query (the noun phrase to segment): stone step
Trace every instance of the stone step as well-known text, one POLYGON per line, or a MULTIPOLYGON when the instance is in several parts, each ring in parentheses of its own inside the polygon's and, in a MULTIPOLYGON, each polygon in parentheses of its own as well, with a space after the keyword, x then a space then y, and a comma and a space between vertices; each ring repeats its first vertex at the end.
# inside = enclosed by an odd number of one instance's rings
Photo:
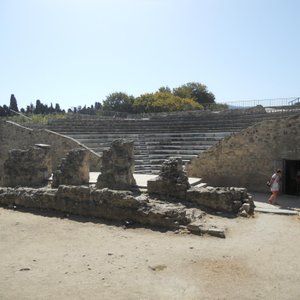
POLYGON ((258 122, 268 119, 282 117, 282 114, 268 114, 264 113, 244 114, 237 114, 235 110, 230 113, 223 113, 202 111, 200 112, 189 112, 162 114, 153 114, 143 118, 131 118, 126 119, 107 117, 103 118, 86 116, 76 118, 53 121, 47 128, 73 138, 100 154, 109 148, 113 140, 121 138, 134 141, 135 145, 135 163, 137 171, 141 173, 157 172, 160 168, 164 160, 173 156, 179 156, 186 162, 195 157, 205 150, 217 143, 222 139, 231 134, 258 122))
MULTIPOLYGON (((171 144, 175 147, 179 147, 182 145, 187 145, 187 143, 192 144, 208 145, 212 145, 219 141, 219 140, 223 138, 217 138, 203 139, 201 138, 197 139, 197 137, 184 139, 176 139, 171 138, 163 140, 160 139, 156 140, 150 140, 145 144, 147 145, 142 144, 142 146, 139 141, 140 140, 133 140, 135 144, 136 147, 147 149, 154 148, 158 145, 159 146, 163 147, 171 144)), ((97 140, 79 139, 75 139, 79 142, 89 147, 100 146, 106 146, 111 144, 115 139, 107 140, 97 140)))
POLYGON ((196 155, 167 155, 165 156, 150 156, 150 161, 151 165, 161 165, 165 160, 170 158, 171 157, 180 157, 184 163, 185 163, 191 160, 193 158, 198 156, 196 155))
POLYGON ((91 126, 112 127, 111 122, 116 126, 123 126, 124 124, 132 126, 140 126, 138 125, 147 126, 159 126, 163 124, 166 124, 170 126, 179 124, 199 124, 216 123, 214 124, 223 123, 234 123, 238 122, 249 123, 267 119, 273 119, 275 118, 274 114, 264 114, 262 115, 241 115, 237 116, 231 115, 212 115, 205 117, 185 117, 173 119, 169 118, 143 119, 145 120, 138 119, 134 120, 124 119, 108 119, 104 120, 98 119, 88 120, 78 120, 64 119, 52 121, 49 126, 59 126, 72 125, 76 126, 83 125, 93 127, 91 126))
MULTIPOLYGON (((227 136, 226 134, 213 137, 207 137, 197 136, 196 134, 192 136, 173 136, 175 135, 163 136, 158 135, 155 137, 149 137, 146 142, 141 144, 140 139, 129 139, 128 137, 124 136, 122 138, 128 140, 134 141, 135 143, 145 147, 152 145, 161 144, 161 145, 169 143, 184 144, 187 142, 196 142, 209 143, 213 143, 220 140, 227 136)), ((95 138, 92 139, 79 137, 72 135, 68 135, 71 137, 84 144, 86 143, 95 144, 109 144, 113 141, 121 138, 119 138, 112 136, 108 138, 105 137, 95 138)))
POLYGON ((110 133, 114 134, 118 133, 119 134, 142 134, 161 133, 165 132, 166 133, 174 131, 181 132, 194 132, 203 131, 210 132, 219 131, 223 129, 230 131, 237 132, 244 128, 248 127, 253 124, 243 125, 238 125, 230 126, 223 124, 219 126, 209 126, 211 125, 203 126, 196 126, 198 127, 192 126, 188 128, 181 126, 170 128, 144 128, 138 127, 140 128, 126 128, 126 126, 119 128, 114 128, 105 130, 97 128, 88 128, 84 127, 70 128, 50 128, 51 131, 57 132, 64 135, 67 135, 75 133, 97 133, 110 134, 110 133))
POLYGON ((197 149, 190 150, 184 149, 179 150, 169 149, 161 149, 153 150, 150 152, 148 153, 151 153, 150 157, 152 157, 154 155, 164 155, 166 154, 173 155, 177 156, 175 155, 192 154, 196 154, 196 155, 201 151, 203 151, 207 149, 207 148, 197 149))

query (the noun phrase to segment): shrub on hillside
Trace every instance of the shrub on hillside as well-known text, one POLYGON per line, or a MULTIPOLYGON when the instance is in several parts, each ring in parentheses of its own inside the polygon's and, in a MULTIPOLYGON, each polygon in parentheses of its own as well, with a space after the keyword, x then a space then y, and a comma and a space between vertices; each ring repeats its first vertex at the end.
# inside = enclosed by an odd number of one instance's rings
POLYGON ((185 98, 181 98, 170 93, 166 92, 157 92, 153 94, 144 94, 137 98, 135 100, 133 104, 133 112, 138 113, 143 113, 166 112, 179 111, 194 110, 199 110, 203 109, 203 106, 196 102, 192 99, 185 98))

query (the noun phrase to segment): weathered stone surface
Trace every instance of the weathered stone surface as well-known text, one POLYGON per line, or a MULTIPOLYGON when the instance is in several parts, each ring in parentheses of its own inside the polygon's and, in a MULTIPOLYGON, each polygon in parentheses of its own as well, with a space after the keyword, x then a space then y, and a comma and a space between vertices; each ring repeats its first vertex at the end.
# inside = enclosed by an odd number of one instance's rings
POLYGON ((249 215, 250 208, 250 204, 248 203, 244 203, 239 210, 238 215, 242 217, 248 217, 249 215))
POLYGON ((172 197, 183 200, 186 198, 186 192, 190 185, 188 181, 188 178, 183 170, 181 158, 171 158, 168 160, 164 161, 160 172, 158 177, 148 181, 147 184, 148 194, 156 194, 168 198, 172 198, 172 197))
POLYGON ((129 221, 135 223, 172 229, 178 229, 180 226, 188 224, 191 220, 186 216, 186 207, 180 204, 151 200, 144 196, 134 197, 130 191, 118 191, 106 189, 96 189, 85 186, 68 186, 60 185, 58 189, 8 188, 0 188, 0 204, 10 206, 20 206, 30 208, 47 208, 59 211, 86 216, 90 216, 119 221, 129 221))
POLYGON ((25 150, 16 149, 9 151, 8 155, 8 159, 5 161, 4 166, 3 185, 12 187, 19 186, 29 186, 29 187, 46 185, 51 174, 52 168, 50 152, 50 147, 47 145, 37 145, 25 150))
MULTIPOLYGON (((0 120, 0 185, 3 186, 3 181, 4 163, 8 158, 9 151, 13 149, 20 149, 25 150, 35 144, 42 143, 51 145, 50 151, 52 166, 52 170, 55 170, 63 157, 65 157, 70 150, 78 148, 86 149, 86 147, 75 140, 66 136, 47 130, 34 130, 20 125, 10 121, 4 121, 0 120)), ((101 163, 101 156, 90 150, 90 170, 97 172, 99 171, 101 163)))
POLYGON ((231 213, 235 214, 238 213, 243 203, 247 203, 249 206, 249 214, 254 212, 254 204, 246 189, 242 188, 225 188, 219 187, 217 188, 205 186, 199 187, 194 187, 190 188, 188 181, 188 178, 182 168, 182 162, 180 158, 171 158, 163 163, 162 169, 159 176, 147 182, 148 192, 150 194, 155 194, 163 197, 169 200, 179 199, 193 203, 197 207, 204 207, 209 209, 231 213))
POLYGON ((283 169, 283 160, 300 160, 300 114, 292 117, 266 121, 259 123, 231 136, 226 138, 216 145, 201 153, 198 157, 191 160, 186 167, 188 175, 202 178, 208 185, 217 186, 229 186, 246 187, 249 191, 266 192, 269 190, 265 183, 278 167, 283 169))
POLYGON ((121 191, 111 190, 107 188, 101 189, 85 186, 68 186, 60 185, 58 189, 39 188, 39 189, 22 187, 16 188, 5 187, 0 189, 0 205, 4 205, 10 207, 19 207, 47 209, 90 217, 94 217, 132 224, 139 224, 156 227, 171 229, 175 231, 188 232, 199 235, 206 234, 224 238, 226 229, 221 227, 216 226, 209 221, 205 220, 206 213, 197 208, 187 206, 183 203, 176 203, 163 201, 151 198, 146 193, 136 196, 130 191, 121 191))
POLYGON ((101 173, 98 178, 96 186, 99 188, 107 188, 119 190, 129 190, 133 188, 136 184, 135 180, 133 176, 134 170, 134 146, 132 141, 114 140, 109 150, 103 151, 101 173))
POLYGON ((14 205, 28 208, 51 209, 56 209, 57 205, 57 199, 56 195, 57 191, 56 189, 42 188, 38 188, 38 189, 26 187, 11 188, 0 188, 0 204, 10 206, 14 206, 14 205))
POLYGON ((60 185, 81 185, 89 183, 89 151, 82 149, 74 149, 69 152, 66 158, 63 158, 57 170, 53 172, 53 176, 52 187, 56 188, 60 185))
POLYGON ((251 198, 246 189, 242 188, 238 188, 230 187, 232 188, 218 187, 211 187, 202 187, 200 188, 194 187, 188 190, 186 200, 200 206, 215 210, 220 211, 231 213, 237 213, 244 203, 249 203, 249 213, 254 210, 254 204, 251 198))
POLYGON ((187 228, 191 233, 199 235, 203 235, 206 234, 222 238, 225 238, 226 236, 226 228, 220 228, 214 225, 209 225, 201 223, 196 221, 197 222, 193 222, 187 225, 187 228))

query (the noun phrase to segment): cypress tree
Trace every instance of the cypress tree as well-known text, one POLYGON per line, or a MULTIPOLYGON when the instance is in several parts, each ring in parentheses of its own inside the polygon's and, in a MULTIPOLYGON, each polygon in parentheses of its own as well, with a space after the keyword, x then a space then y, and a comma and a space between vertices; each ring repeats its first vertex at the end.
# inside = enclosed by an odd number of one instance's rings
POLYGON ((9 108, 17 112, 19 112, 19 111, 16 98, 15 98, 14 94, 11 94, 10 100, 10 104, 9 108))

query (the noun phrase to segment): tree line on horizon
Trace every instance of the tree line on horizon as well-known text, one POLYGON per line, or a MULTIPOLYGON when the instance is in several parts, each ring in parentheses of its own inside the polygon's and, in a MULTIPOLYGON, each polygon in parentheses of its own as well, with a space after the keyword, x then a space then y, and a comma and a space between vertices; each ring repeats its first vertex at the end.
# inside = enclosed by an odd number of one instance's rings
MULTIPOLYGON (((139 113, 145 113, 166 112, 190 110, 200 110, 205 108, 209 105, 217 105, 215 102, 215 97, 213 93, 208 91, 206 85, 194 82, 190 82, 173 89, 172 90, 168 87, 160 87, 155 93, 146 93, 136 97, 123 92, 115 92, 107 96, 102 103, 97 102, 89 107, 85 106, 80 106, 68 109, 66 113, 74 113, 96 115, 104 112, 139 113)), ((22 108, 19 110, 15 96, 12 93, 9 106, 4 105, 0 107, 0 116, 11 116, 17 113, 30 114, 28 115, 37 114, 47 115, 50 114, 66 114, 65 110, 60 108, 59 104, 52 105, 43 104, 40 100, 36 100, 36 104, 27 105, 26 109, 22 108)), ((225 105, 217 104, 221 106, 225 105)))

